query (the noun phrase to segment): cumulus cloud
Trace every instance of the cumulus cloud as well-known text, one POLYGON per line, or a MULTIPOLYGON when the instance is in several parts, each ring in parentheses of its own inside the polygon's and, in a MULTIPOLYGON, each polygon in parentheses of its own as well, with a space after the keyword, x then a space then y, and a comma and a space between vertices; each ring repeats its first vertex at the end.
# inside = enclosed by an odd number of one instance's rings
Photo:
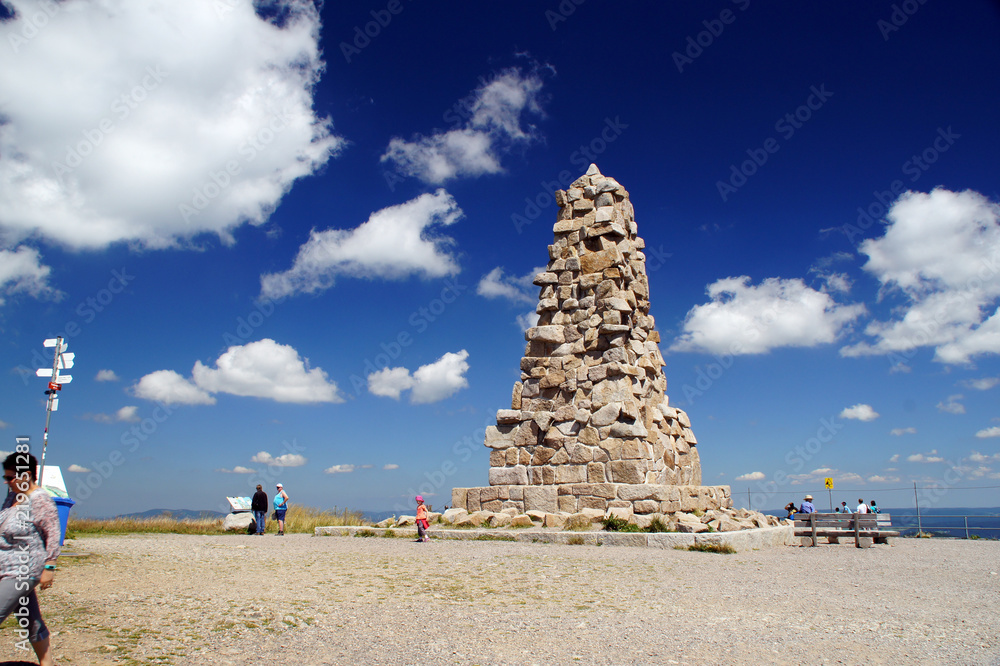
POLYGON ((866 422, 872 421, 880 416, 870 405, 864 404, 858 404, 851 407, 843 409, 841 413, 839 414, 840 418, 858 420, 866 422))
POLYGON ((963 404, 959 403, 958 400, 964 399, 962 394, 949 395, 946 400, 939 402, 936 406, 938 410, 946 413, 957 414, 963 414, 967 412, 963 404))
POLYGON ((103 369, 96 374, 95 381, 101 381, 99 382, 110 381, 119 381, 119 378, 113 370, 103 369))
POLYGON ((904 428, 895 428, 890 431, 890 434, 894 436, 900 436, 906 434, 916 434, 918 430, 914 427, 908 427, 904 428))
POLYGON ((391 463, 383 466, 383 470, 394 470, 399 468, 399 464, 391 464, 391 463))
POLYGON ((671 347, 671 351, 691 351, 740 355, 765 353, 779 347, 811 347, 835 341, 850 323, 866 311, 862 304, 845 305, 835 302, 829 294, 806 286, 801 279, 768 278, 759 285, 751 285, 749 276, 722 278, 706 288, 712 302, 693 307, 687 314, 683 326, 683 333, 671 347))
POLYGON ((536 267, 528 274, 520 277, 512 276, 504 276, 503 267, 496 267, 484 276, 480 281, 477 287, 477 294, 489 298, 502 298, 517 303, 533 304, 537 302, 537 288, 533 284, 534 277, 537 273, 545 271, 545 267, 536 267))
POLYGON ((245 222, 262 225, 296 179, 312 174, 343 147, 344 141, 333 134, 331 119, 317 116, 313 108, 313 88, 323 69, 319 45, 320 15, 311 0, 283 0, 279 19, 265 19, 255 13, 256 2, 213 3, 200 0, 42 3, 36 0, 9 0, 17 15, 0 24, 0 90, 4 90, 3 122, 0 126, 0 228, 6 245, 28 237, 43 238, 76 249, 100 249, 120 241, 150 248, 171 247, 204 233, 215 234, 229 243, 234 229, 245 222), (46 25, 28 43, 15 43, 35 15, 52 6, 46 25))
POLYGON ((437 402, 453 395, 459 390, 469 385, 464 375, 470 367, 467 362, 468 352, 464 349, 456 353, 446 353, 435 362, 420 367, 411 375, 408 369, 401 367, 384 369, 368 376, 369 389, 372 394, 398 399, 402 391, 410 390, 410 402, 414 404, 423 404, 437 402))
MULTIPOLYGON (((5 297, 20 294, 27 294, 35 298, 58 298, 62 295, 48 284, 51 268, 42 265, 40 255, 35 249, 22 245, 12 250, 0 249, 0 305, 5 304, 5 297)), ((2 227, 4 213, 0 211, 0 231, 2 227)), ((0 123, 0 137, 2 137, 3 125, 0 123)), ((2 173, 2 163, 0 163, 0 173, 2 173)))
POLYGON ((892 206, 887 216, 889 222, 883 237, 865 240, 858 249, 869 258, 863 268, 881 282, 881 295, 898 295, 905 303, 891 320, 870 322, 864 332, 873 339, 842 348, 841 354, 848 356, 890 354, 925 347, 934 348, 934 361, 950 364, 966 364, 979 355, 1000 353, 1000 280, 997 275, 997 254, 1000 250, 1000 206, 974 191, 954 192, 938 187, 928 194, 916 192, 905 192, 892 206))
POLYGON ((239 396, 270 399, 277 402, 305 404, 325 402, 338 403, 343 401, 336 383, 329 380, 327 374, 320 368, 309 368, 307 359, 303 359, 293 347, 266 338, 240 346, 232 346, 215 361, 215 368, 196 361, 192 371, 192 379, 188 380, 172 370, 161 370, 142 377, 132 391, 137 397, 161 401, 168 404, 214 404, 216 400, 212 394, 221 393, 239 396))
POLYGON ((408 369, 404 367, 385 368, 368 376, 368 389, 372 394, 385 397, 390 397, 398 400, 402 392, 412 388, 415 382, 408 369))
POLYGON ((867 478, 868 483, 898 483, 901 481, 900 477, 891 475, 872 475, 867 478))
POLYGON ((266 398, 277 402, 306 404, 322 402, 339 403, 343 400, 335 383, 328 381, 328 375, 320 368, 308 368, 308 359, 303 359, 293 347, 280 344, 271 339, 267 338, 241 346, 232 346, 216 360, 214 369, 197 361, 192 371, 193 380, 198 387, 214 393, 220 392, 240 396, 266 398))
MULTIPOLYGON (((981 453, 977 451, 973 451, 968 459, 973 462, 980 463, 996 461, 1000 461, 1000 453, 995 454, 991 455, 986 455, 981 453)), ((999 432, 997 436, 1000 436, 999 432)))
POLYGON ((345 464, 340 465, 334 465, 324 470, 324 472, 328 474, 347 473, 351 473, 356 469, 355 465, 345 464))
POLYGON ((71 464, 67 469, 67 471, 75 473, 88 473, 92 471, 91 469, 75 464, 71 464))
POLYGON ((963 381, 962 384, 963 385, 976 390, 988 390, 1000 384, 1000 377, 984 377, 986 378, 972 379, 963 381))
POLYGON ((261 298, 275 299, 299 293, 316 293, 332 288, 338 275, 357 278, 400 280, 414 275, 427 279, 456 274, 461 270, 457 261, 449 251, 455 240, 438 233, 438 229, 455 223, 464 215, 451 195, 439 188, 434 194, 426 193, 402 204, 385 208, 373 213, 366 222, 354 229, 329 229, 322 231, 311 231, 309 240, 301 246, 291 268, 286 271, 261 275, 261 298))
POLYGON ((260 451, 251 458, 252 462, 278 467, 297 467, 305 465, 308 460, 303 455, 289 453, 275 457, 267 451, 260 451))
POLYGON ((889 462, 894 462, 892 463, 898 462, 900 458, 900 454, 894 454, 894 455, 890 457, 889 462))
POLYGON ((1000 426, 995 426, 989 428, 978 431, 975 435, 978 438, 985 438, 1000 437, 1000 426))
POLYGON ((251 474, 256 473, 256 470, 249 468, 237 465, 231 470, 223 468, 215 470, 218 472, 233 474, 251 474))
POLYGON ((395 136, 380 159, 384 163, 391 163, 400 174, 418 178, 427 183, 437 185, 458 177, 474 177, 502 172, 501 157, 514 146, 527 144, 538 137, 535 128, 525 122, 525 116, 541 116, 540 95, 543 83, 538 73, 512 68, 502 72, 476 89, 467 105, 467 119, 459 127, 427 136, 417 135, 408 141, 395 136))
POLYGON ((176 404, 194 405, 205 404, 215 404, 216 399, 193 383, 172 370, 159 370, 142 377, 132 389, 133 395, 142 399, 159 401, 169 405, 176 404))
POLYGON ((907 462, 932 463, 937 463, 944 462, 944 458, 938 455, 938 451, 935 449, 926 454, 922 453, 913 454, 907 457, 907 462))
POLYGON ((541 316, 537 312, 533 311, 516 316, 516 322, 522 331, 526 331, 530 328, 536 326, 541 316))
POLYGON ((762 480, 767 477, 764 473, 757 471, 745 474, 736 477, 735 480, 740 481, 749 481, 762 480))

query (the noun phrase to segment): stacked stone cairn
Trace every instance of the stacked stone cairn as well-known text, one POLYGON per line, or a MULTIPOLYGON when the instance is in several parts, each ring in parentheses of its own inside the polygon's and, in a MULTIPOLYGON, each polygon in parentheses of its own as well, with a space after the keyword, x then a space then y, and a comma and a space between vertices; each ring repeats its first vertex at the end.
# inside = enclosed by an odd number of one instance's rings
MULTIPOLYGON (((583 512, 595 518, 613 515, 648 525, 650 516, 711 511, 720 518, 735 518, 729 486, 703 486, 696 439, 687 413, 669 405, 658 331, 650 314, 650 295, 643 251, 628 193, 615 179, 603 176, 594 164, 585 175, 554 195, 560 207, 547 269, 533 279, 540 288, 537 325, 525 331, 527 343, 521 362, 521 378, 513 387, 511 408, 497 411, 497 425, 488 427, 484 444, 490 449, 489 487, 453 489, 452 506, 468 512, 570 514, 583 512)), ((730 529, 758 526, 731 521, 730 529)))

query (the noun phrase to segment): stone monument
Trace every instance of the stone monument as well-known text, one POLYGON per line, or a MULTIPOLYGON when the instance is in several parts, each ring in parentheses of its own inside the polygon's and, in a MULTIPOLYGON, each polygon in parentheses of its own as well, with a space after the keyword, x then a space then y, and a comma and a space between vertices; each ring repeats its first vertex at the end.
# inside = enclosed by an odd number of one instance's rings
POLYGON ((497 411, 497 425, 488 427, 484 444, 490 449, 489 487, 453 489, 452 506, 474 511, 515 510, 574 513, 593 508, 621 517, 732 508, 729 486, 703 486, 696 439, 686 412, 669 405, 659 335, 649 314, 650 296, 642 240, 639 236, 628 192, 614 179, 603 176, 594 164, 585 175, 554 195, 560 207, 546 271, 535 276, 534 283, 540 287, 537 325, 525 331, 527 343, 521 362, 521 378, 513 387, 511 408, 497 411))

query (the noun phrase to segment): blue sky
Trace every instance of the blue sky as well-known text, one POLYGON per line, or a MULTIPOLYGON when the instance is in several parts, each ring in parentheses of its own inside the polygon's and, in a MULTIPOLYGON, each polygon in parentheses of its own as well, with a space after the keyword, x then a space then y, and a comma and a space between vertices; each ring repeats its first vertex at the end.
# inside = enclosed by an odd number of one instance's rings
POLYGON ((482 432, 509 403, 538 294, 530 279, 547 262, 556 210, 551 193, 584 173, 591 162, 629 189, 646 250, 653 316, 662 335, 670 401, 690 413, 707 483, 732 485, 738 504, 776 508, 835 479, 835 500, 874 497, 885 506, 912 506, 915 481, 924 506, 1000 506, 1000 214, 996 164, 1000 11, 994 3, 888 2, 770 7, 755 1, 613 5, 595 0, 529 3, 324 3, 187 0, 168 3, 3 0, 0 49, 0 435, 28 435, 41 447, 45 383, 33 371, 52 362, 41 341, 62 334, 78 357, 50 428, 49 462, 60 465, 80 515, 110 515, 159 507, 218 510, 225 498, 282 481, 294 503, 378 511, 406 507, 418 491, 444 506, 453 487, 485 485, 489 463, 482 432))

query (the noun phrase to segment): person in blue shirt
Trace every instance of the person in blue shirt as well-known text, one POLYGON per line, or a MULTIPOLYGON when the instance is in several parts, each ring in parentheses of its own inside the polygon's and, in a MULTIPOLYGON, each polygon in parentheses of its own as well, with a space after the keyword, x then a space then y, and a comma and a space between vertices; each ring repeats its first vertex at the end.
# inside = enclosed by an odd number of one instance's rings
POLYGON ((804 500, 800 506, 799 513, 812 513, 817 512, 812 502, 813 496, 807 494, 804 498, 804 500))

